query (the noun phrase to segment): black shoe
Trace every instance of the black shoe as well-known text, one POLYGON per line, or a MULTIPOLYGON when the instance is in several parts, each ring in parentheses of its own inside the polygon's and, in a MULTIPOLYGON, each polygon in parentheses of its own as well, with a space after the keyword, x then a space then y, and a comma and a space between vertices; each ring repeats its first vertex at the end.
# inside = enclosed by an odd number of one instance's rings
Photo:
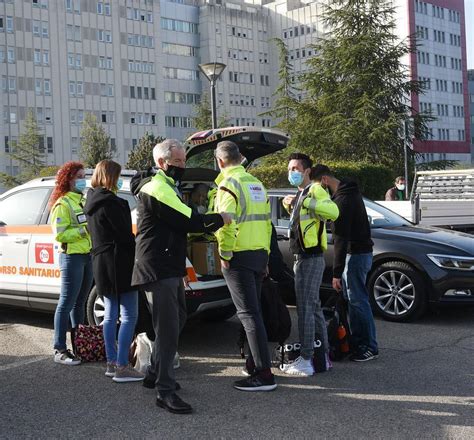
MULTIPOLYGON (((154 389, 156 385, 156 379, 152 379, 147 377, 146 376, 142 383, 143 387, 151 389, 154 389)), ((181 388, 180 384, 177 382, 175 382, 176 386, 175 391, 179 391, 181 388)))
POLYGON ((193 412, 192 407, 181 399, 176 393, 166 394, 165 397, 157 396, 156 401, 156 405, 167 410, 172 413, 179 414, 188 414, 193 412))
POLYGON ((274 378, 273 373, 270 378, 264 378, 257 374, 254 375, 238 381, 234 382, 233 387, 239 390, 246 391, 271 391, 276 389, 277 385, 274 378))
POLYGON ((372 360, 378 358, 378 351, 376 352, 372 352, 372 351, 368 349, 366 350, 355 354, 350 357, 350 360, 356 362, 364 362, 372 360))

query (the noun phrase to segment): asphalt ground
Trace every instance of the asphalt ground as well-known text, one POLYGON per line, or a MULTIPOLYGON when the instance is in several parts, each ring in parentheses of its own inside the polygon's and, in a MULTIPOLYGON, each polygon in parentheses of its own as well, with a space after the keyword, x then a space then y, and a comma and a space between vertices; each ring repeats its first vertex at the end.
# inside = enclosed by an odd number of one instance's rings
MULTIPOLYGON (((73 367, 54 364, 52 354, 52 315, 0 308, 0 439, 16 438, 161 439, 213 438, 270 439, 303 438, 336 439, 474 439, 474 309, 451 309, 428 315, 416 324, 398 324, 376 320, 381 355, 379 359, 361 364, 346 361, 335 364, 332 371, 309 378, 285 377, 276 370, 278 390, 268 393, 248 393, 235 390, 230 386, 239 377, 242 364, 236 345, 239 325, 236 318, 220 323, 193 321, 187 324, 180 341, 181 367, 176 374, 182 388, 181 397, 193 405, 195 412, 190 415, 173 415, 154 405, 155 392, 135 383, 118 384, 104 376, 105 364, 89 364, 73 367)), ((291 339, 296 340, 296 324, 291 339)), ((293 323, 296 315, 292 308, 293 323)))

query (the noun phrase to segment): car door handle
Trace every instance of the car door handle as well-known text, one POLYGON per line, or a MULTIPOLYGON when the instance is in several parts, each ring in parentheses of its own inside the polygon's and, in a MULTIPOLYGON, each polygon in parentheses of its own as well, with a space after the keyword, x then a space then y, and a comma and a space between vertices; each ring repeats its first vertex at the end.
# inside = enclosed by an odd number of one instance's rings
POLYGON ((27 244, 29 240, 26 238, 16 238, 14 241, 15 243, 20 244, 27 244))

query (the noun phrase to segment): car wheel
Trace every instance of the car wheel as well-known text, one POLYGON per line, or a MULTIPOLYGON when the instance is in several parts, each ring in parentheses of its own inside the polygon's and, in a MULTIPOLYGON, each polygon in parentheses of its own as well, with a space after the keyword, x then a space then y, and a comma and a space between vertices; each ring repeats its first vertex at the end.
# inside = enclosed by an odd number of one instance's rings
POLYGON ((86 314, 89 325, 101 325, 104 319, 105 311, 105 305, 103 299, 103 297, 98 294, 96 286, 94 286, 91 291, 88 298, 86 306, 86 314))
POLYGON ((215 322, 224 321, 234 316, 236 312, 234 305, 229 305, 224 307, 211 310, 204 312, 200 315, 200 319, 211 322, 215 322))
POLYGON ((408 264, 400 261, 391 261, 378 266, 370 275, 368 284, 370 300, 373 310, 385 319, 391 321, 396 321, 400 322, 413 320, 421 316, 424 312, 426 308, 425 287, 421 274, 408 264))

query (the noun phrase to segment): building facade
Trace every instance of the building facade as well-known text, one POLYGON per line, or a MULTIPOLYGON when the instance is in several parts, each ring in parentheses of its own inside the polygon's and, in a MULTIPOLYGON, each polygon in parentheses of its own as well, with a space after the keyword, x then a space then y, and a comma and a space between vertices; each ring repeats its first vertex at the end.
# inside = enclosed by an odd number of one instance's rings
POLYGON ((468 86, 469 102, 470 124, 470 130, 471 136, 470 140, 471 148, 471 163, 474 164, 474 69, 470 69, 468 72, 468 86))
MULTIPOLYGON (((161 136, 184 139, 194 131, 192 118, 202 93, 208 91, 209 83, 198 71, 198 63, 216 61, 227 65, 217 85, 218 115, 232 125, 271 126, 274 122, 265 112, 271 109, 273 93, 278 83, 279 56, 272 38, 279 37, 286 43, 295 72, 303 71, 306 59, 314 54, 309 45, 325 31, 320 21, 323 1, 309 0, 46 0, 0 0, 0 96, 3 115, 0 119, 0 171, 16 175, 19 166, 7 156, 14 141, 18 139, 27 110, 33 110, 42 131, 41 145, 47 155, 47 163, 52 165, 78 158, 81 126, 85 112, 92 112, 108 131, 119 162, 123 164, 142 135, 148 131, 161 136)), ((416 109, 431 108, 438 120, 432 124, 432 140, 414 146, 430 160, 440 158, 466 159, 469 154, 470 129, 469 125, 463 0, 399 0, 405 35, 418 31, 426 37, 417 55, 410 60, 412 75, 427 82, 427 93, 412 103, 416 109)))
POLYGON ((422 81, 425 87, 423 95, 412 95, 412 105, 415 111, 431 112, 435 119, 430 125, 430 139, 423 142, 414 141, 414 149, 422 154, 425 161, 448 159, 471 162, 469 111, 467 75, 466 42, 464 0, 398 0, 396 3, 398 7, 399 31, 402 37, 417 34, 418 50, 410 56, 407 62, 410 68, 412 78, 422 81))

